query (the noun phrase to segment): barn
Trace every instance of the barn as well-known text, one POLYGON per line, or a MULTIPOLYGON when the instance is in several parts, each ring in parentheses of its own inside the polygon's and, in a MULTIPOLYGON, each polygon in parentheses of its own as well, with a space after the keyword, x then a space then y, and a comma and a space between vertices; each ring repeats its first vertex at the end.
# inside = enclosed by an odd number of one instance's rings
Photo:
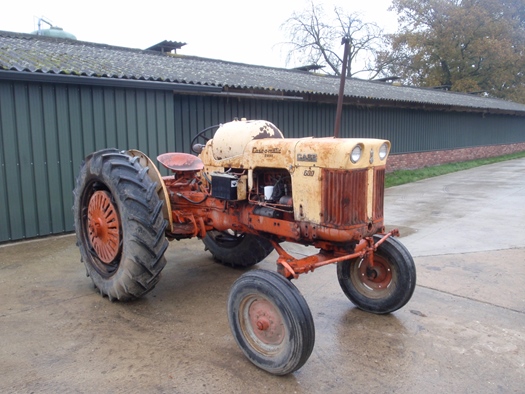
MULTIPOLYGON (((339 79, 297 69, 281 69, 180 55, 175 52, 183 43, 165 41, 145 50, 127 48, 60 38, 0 31, 0 243, 73 231, 72 196, 76 172, 87 153, 106 147, 137 148, 152 157, 168 151, 189 151, 192 136, 206 127, 239 118, 270 120, 288 137, 333 135, 339 79)), ((349 79, 345 88, 341 137, 372 137, 389 139, 393 146, 388 169, 411 168, 496 155, 525 150, 525 105, 485 97, 398 86, 386 83, 349 79)))

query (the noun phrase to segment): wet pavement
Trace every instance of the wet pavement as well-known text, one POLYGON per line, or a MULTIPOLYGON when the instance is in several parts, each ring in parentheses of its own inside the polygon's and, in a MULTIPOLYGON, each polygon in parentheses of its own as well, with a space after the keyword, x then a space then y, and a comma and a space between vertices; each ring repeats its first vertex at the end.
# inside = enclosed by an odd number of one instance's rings
MULTIPOLYGON (((386 316, 368 314, 353 307, 339 287, 334 266, 323 267, 294 281, 310 305, 316 328, 316 344, 310 359, 299 371, 285 377, 276 377, 258 369, 245 358, 230 333, 226 312, 226 303, 230 286, 243 271, 230 269, 215 263, 198 240, 172 242, 166 254, 168 263, 156 288, 140 300, 128 303, 112 303, 95 292, 82 264, 72 235, 0 246, 0 392, 215 393, 365 393, 369 392, 430 393, 525 393, 525 225, 525 158, 469 170, 388 189, 385 207, 386 224, 401 229, 401 240, 413 254, 418 272, 418 284, 412 299, 403 309, 386 316)), ((274 270, 275 253, 256 267, 274 270)), ((289 244, 294 254, 305 254, 309 249, 289 244)))

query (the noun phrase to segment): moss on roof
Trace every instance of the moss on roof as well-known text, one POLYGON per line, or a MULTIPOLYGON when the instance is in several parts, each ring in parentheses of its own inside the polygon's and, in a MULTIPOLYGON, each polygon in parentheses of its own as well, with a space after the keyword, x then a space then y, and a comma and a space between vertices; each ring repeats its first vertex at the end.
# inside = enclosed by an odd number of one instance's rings
MULTIPOLYGON (((313 94, 337 96, 339 88, 339 78, 328 76, 321 76, 304 71, 267 67, 180 55, 170 56, 154 51, 136 49, 20 33, 0 31, 0 69, 22 72, 61 74, 107 78, 132 79, 158 81, 166 83, 183 83, 247 89, 268 90, 290 94, 313 94)), ((395 86, 389 84, 353 79, 348 79, 345 88, 345 96, 359 100, 389 102, 397 106, 405 104, 419 106, 428 104, 445 108, 456 107, 483 112, 501 111, 525 114, 525 105, 497 99, 425 89, 395 86)))

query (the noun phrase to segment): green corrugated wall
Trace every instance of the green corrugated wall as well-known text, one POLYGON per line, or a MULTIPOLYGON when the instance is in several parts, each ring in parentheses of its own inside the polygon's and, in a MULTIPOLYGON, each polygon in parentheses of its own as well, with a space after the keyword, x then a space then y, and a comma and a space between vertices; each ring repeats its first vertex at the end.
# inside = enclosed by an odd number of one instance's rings
MULTIPOLYGON (((116 147, 120 149, 138 148, 154 159, 158 154, 171 151, 189 151, 192 136, 205 127, 243 117, 250 119, 266 119, 276 124, 287 137, 316 136, 329 136, 333 134, 335 105, 306 102, 176 94, 168 90, 159 90, 9 81, 0 81, 0 243, 73 231, 72 194, 76 174, 83 158, 92 151, 107 147, 116 147)), ((344 111, 342 137, 373 137, 391 139, 394 153, 404 153, 525 142, 525 118, 512 116, 451 112, 436 112, 400 109, 346 107, 344 111)))
POLYGON ((169 91, 138 90, 68 85, 15 82, 0 82, 0 242, 10 241, 73 231, 72 200, 75 177, 83 158, 90 152, 106 147, 138 148, 155 156, 167 145, 174 145, 173 123, 173 94, 169 91))
MULTIPOLYGON (((525 142, 525 117, 460 112, 426 111, 395 108, 370 108, 346 107, 343 115, 341 137, 367 137, 389 139, 393 144, 392 154, 406 153, 525 142)), ((210 125, 240 117, 269 120, 279 127, 286 137, 319 136, 333 136, 335 116, 335 105, 310 103, 299 101, 278 101, 215 97, 181 96, 174 97, 175 127, 177 131, 177 146, 182 146, 185 151, 189 150, 189 138, 193 133, 210 125)))

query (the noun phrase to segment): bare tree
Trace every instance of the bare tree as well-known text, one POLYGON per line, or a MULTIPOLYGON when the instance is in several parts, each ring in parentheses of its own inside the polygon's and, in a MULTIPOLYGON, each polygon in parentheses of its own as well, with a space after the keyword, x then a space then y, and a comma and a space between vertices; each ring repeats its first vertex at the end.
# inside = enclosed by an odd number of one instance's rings
POLYGON ((347 78, 366 72, 371 80, 382 71, 377 69, 376 56, 380 49, 383 38, 383 31, 377 24, 363 21, 358 13, 347 13, 339 7, 334 7, 332 16, 327 16, 322 5, 316 4, 312 1, 309 8, 299 13, 295 13, 280 26, 288 35, 289 41, 283 44, 288 48, 287 63, 295 59, 305 64, 321 65, 329 68, 328 74, 340 75, 342 67, 342 56, 341 39, 346 35, 350 41, 350 50, 347 68, 347 78))

